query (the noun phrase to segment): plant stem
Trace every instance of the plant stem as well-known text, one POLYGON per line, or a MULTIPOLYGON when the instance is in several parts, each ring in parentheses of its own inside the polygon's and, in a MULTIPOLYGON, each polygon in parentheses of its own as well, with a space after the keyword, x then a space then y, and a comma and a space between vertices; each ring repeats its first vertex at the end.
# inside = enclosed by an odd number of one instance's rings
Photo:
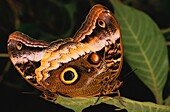
POLYGON ((0 53, 0 57, 4 57, 5 58, 10 56, 6 53, 0 53))

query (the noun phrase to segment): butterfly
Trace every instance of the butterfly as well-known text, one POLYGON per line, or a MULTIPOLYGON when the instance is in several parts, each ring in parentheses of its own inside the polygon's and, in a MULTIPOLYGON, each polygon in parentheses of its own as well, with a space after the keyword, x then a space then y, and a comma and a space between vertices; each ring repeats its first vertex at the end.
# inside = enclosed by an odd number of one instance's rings
POLYGON ((10 34, 7 45, 8 53, 12 62, 15 67, 26 81, 38 89, 42 91, 45 95, 50 97, 55 98, 59 95, 70 97, 83 97, 112 94, 115 93, 122 83, 122 82, 117 79, 120 73, 122 67, 123 61, 123 54, 122 39, 119 25, 116 19, 113 15, 111 11, 103 5, 97 4, 92 7, 81 26, 72 38, 59 39, 50 43, 40 40, 36 40, 21 32, 17 31, 11 34, 10 34))

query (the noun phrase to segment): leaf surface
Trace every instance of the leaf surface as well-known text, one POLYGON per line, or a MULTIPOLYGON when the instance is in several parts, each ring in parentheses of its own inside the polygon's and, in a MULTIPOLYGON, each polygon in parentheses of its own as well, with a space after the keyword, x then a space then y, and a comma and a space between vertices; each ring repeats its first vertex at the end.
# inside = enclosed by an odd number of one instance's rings
POLYGON ((110 105, 114 105, 114 106, 118 107, 117 110, 125 109, 129 111, 130 112, 138 112, 140 110, 144 112, 158 112, 156 111, 163 112, 169 112, 170 110, 170 106, 165 106, 156 104, 149 102, 140 102, 132 100, 122 97, 101 97, 98 101, 98 97, 81 98, 71 98, 60 96, 59 97, 58 95, 57 100, 54 101, 54 103, 62 105, 67 108, 74 110, 75 112, 79 112, 88 107, 91 106, 102 103, 102 102, 110 105), (97 104, 96 102, 97 100, 97 104))

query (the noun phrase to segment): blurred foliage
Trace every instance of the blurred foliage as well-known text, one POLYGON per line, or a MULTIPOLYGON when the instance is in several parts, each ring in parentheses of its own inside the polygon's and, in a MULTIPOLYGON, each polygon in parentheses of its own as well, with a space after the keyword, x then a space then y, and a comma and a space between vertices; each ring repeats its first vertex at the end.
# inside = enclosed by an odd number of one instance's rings
MULTIPOLYGON (((7 53, 6 48, 6 44, 9 34, 17 30, 26 33, 32 37, 50 42, 59 38, 69 37, 73 36, 84 20, 86 15, 91 7, 96 3, 100 3, 106 6, 110 9, 112 9, 111 3, 109 1, 91 0, 29 0, 1 0, 0 3, 0 57, 0 87, 1 91, 0 98, 3 103, 2 107, 4 107, 0 109, 1 112, 14 111, 33 111, 37 110, 42 112, 49 111, 56 111, 56 109, 60 109, 65 110, 65 109, 61 107, 51 106, 53 104, 45 104, 42 100, 34 101, 37 97, 26 95, 24 96, 24 100, 18 100, 21 96, 20 92, 27 91, 34 91, 30 93, 33 94, 35 90, 25 82, 15 69, 11 66, 6 54, 1 53, 7 53), (25 104, 24 102, 26 98, 31 101, 25 104), (44 103, 40 105, 39 103, 44 103), (29 105, 31 105, 29 109, 29 105), (12 108, 5 108, 10 107, 12 108), (17 91, 18 89, 19 93, 17 91)), ((160 28, 165 36, 167 43, 169 55, 170 55, 170 20, 170 14, 169 16, 170 8, 170 0, 119 0, 123 3, 135 8, 143 11, 149 15, 157 24, 160 28)), ((124 83, 120 89, 122 96, 132 98, 136 100, 145 101, 150 101, 155 102, 153 95, 143 84, 137 77, 132 75, 126 79, 125 79, 124 83)), ((170 81, 167 81, 166 85, 164 89, 164 99, 170 94, 170 81)), ((124 65, 124 74, 126 74, 131 70, 125 62, 124 65)), ((95 107, 100 110, 104 108, 101 104, 100 107, 95 107)), ((108 107, 108 109, 112 110, 112 107, 108 107)), ((170 74, 167 78, 170 79, 170 74)))
MULTIPOLYGON (((67 37, 72 36, 79 27, 82 21, 84 20, 85 16, 90 8, 90 7, 96 3, 101 3, 107 6, 111 7, 111 5, 108 0, 107 2, 103 1, 98 2, 99 0, 94 1, 88 0, 90 1, 68 0, 35 0, 37 1, 31 0, 2 0, 4 1, 0 1, 0 22, 1 20, 0 27, 0 34, 5 34, 7 35, 12 32, 18 30, 30 35, 34 37, 38 37, 49 41, 54 40, 58 37, 67 37)), ((138 9, 142 10, 150 15, 157 23, 161 28, 165 28, 169 27, 170 23, 170 21, 165 21, 170 19, 169 14, 169 9, 170 11, 169 4, 170 4, 168 0, 123 0, 121 1, 125 3, 138 9)))

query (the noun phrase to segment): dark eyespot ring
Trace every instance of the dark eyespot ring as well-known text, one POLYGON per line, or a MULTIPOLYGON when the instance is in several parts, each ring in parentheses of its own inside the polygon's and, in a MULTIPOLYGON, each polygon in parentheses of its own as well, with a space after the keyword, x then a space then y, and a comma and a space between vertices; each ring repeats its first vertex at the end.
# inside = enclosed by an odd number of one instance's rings
POLYGON ((106 25, 105 21, 102 20, 98 20, 98 25, 103 28, 107 27, 106 26, 106 25))
POLYGON ((100 58, 98 54, 97 53, 93 53, 89 55, 91 56, 88 57, 88 59, 91 64, 95 64, 95 65, 99 64, 100 60, 100 58))
POLYGON ((71 67, 68 67, 66 68, 61 72, 60 76, 60 80, 65 84, 71 84, 75 82, 78 78, 78 74, 75 69, 71 67))
POLYGON ((23 49, 22 48, 22 43, 18 42, 16 44, 16 48, 19 50, 23 49))

